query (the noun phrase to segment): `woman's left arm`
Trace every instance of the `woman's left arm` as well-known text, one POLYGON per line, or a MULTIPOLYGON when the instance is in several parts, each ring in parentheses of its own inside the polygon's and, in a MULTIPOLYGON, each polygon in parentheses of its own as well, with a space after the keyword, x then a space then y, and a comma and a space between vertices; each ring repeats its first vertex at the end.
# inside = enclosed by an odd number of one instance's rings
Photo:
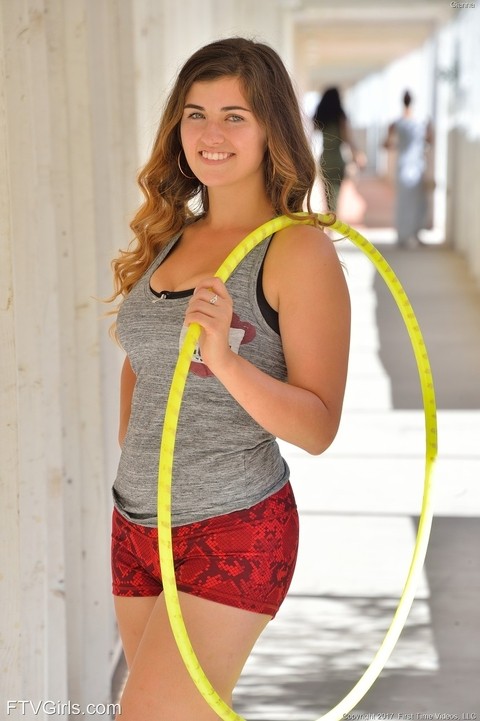
POLYGON ((230 350, 224 338, 229 322, 228 294, 218 279, 199 288, 198 297, 187 317, 187 322, 199 322, 203 327, 202 356, 211 370, 242 407, 262 426, 274 435, 313 454, 320 454, 332 443, 339 426, 347 374, 350 328, 350 302, 345 278, 332 241, 321 231, 309 226, 294 226, 277 233, 267 255, 264 273, 264 288, 269 304, 278 309, 281 335, 288 374, 286 383, 276 380, 230 350), (207 302, 213 291, 219 295, 218 307, 207 302), (202 304, 206 312, 201 313, 202 304))

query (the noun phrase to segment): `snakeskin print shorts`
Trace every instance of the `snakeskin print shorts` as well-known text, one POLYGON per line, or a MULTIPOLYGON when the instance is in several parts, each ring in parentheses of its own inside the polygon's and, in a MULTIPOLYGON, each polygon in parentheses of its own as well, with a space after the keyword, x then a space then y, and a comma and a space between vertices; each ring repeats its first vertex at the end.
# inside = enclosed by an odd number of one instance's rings
MULTIPOLYGON (((299 528, 296 504, 291 486, 288 482, 280 491, 250 508, 182 526, 172 528, 173 552, 178 590, 217 602, 258 613, 275 616, 285 597, 291 582, 297 557, 299 528)), ((157 529, 129 522, 114 508, 112 523, 112 578, 113 594, 117 596, 156 596, 163 592, 158 550, 157 529)))

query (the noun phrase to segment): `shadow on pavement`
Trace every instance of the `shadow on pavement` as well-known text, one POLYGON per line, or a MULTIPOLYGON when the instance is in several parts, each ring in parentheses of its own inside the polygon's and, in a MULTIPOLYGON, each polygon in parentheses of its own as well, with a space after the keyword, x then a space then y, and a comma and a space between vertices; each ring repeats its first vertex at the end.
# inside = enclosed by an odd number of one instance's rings
MULTIPOLYGON (((461 256, 445 246, 428 246, 406 251, 378 243, 377 247, 392 267, 409 297, 425 340, 433 375, 438 409, 480 409, 480 292, 469 272, 467 263, 461 256)), ((391 381, 392 404, 395 409, 422 409, 422 401, 418 383, 412 382, 417 376, 416 365, 405 327, 390 292, 381 277, 376 273, 374 287, 377 302, 376 315, 380 346, 379 357, 391 381)))
MULTIPOLYGON (((387 665, 380 676, 349 717, 362 721, 362 714, 372 714, 368 717, 387 720, 385 714, 393 714, 402 721, 422 721, 420 714, 433 714, 432 718, 441 721, 443 714, 450 714, 449 721, 471 721, 480 711, 480 695, 478 682, 479 652, 475 631, 478 614, 474 600, 480 588, 480 572, 477 549, 480 545, 480 523, 478 518, 440 518, 435 520, 425 569, 429 586, 429 597, 415 599, 405 628, 387 665)), ((313 597, 289 596, 281 611, 281 622, 270 624, 257 651, 248 663, 236 693, 236 711, 251 721, 314 721, 337 705, 356 683, 371 661, 387 630, 386 619, 392 619, 399 599, 379 597, 313 597)), ((411 518, 415 531, 418 519, 411 518)))

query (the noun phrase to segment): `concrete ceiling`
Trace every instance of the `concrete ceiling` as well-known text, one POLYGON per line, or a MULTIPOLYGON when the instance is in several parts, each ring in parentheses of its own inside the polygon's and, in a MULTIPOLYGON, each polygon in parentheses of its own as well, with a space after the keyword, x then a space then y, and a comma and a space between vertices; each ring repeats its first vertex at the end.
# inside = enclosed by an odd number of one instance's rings
POLYGON ((304 0, 280 0, 281 4, 289 8, 293 22, 293 49, 295 72, 303 91, 320 90, 327 85, 336 85, 345 88, 417 48, 443 24, 452 18, 457 11, 451 8, 449 0, 406 0, 399 2, 392 0, 304 0))

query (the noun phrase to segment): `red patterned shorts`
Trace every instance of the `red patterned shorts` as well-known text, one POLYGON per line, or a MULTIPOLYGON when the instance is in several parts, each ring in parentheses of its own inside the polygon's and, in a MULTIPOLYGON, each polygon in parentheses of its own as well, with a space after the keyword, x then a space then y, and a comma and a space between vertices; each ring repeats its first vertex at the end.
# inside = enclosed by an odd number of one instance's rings
MULTIPOLYGON (((177 584, 179 590, 196 596, 254 612, 275 616, 285 597, 291 582, 297 557, 299 528, 297 510, 291 486, 289 482, 280 491, 250 508, 182 526, 172 528, 173 551, 177 584)), ((132 523, 114 509, 112 523, 112 578, 113 594, 117 596, 158 596, 163 590, 159 562, 157 529, 132 523)))

